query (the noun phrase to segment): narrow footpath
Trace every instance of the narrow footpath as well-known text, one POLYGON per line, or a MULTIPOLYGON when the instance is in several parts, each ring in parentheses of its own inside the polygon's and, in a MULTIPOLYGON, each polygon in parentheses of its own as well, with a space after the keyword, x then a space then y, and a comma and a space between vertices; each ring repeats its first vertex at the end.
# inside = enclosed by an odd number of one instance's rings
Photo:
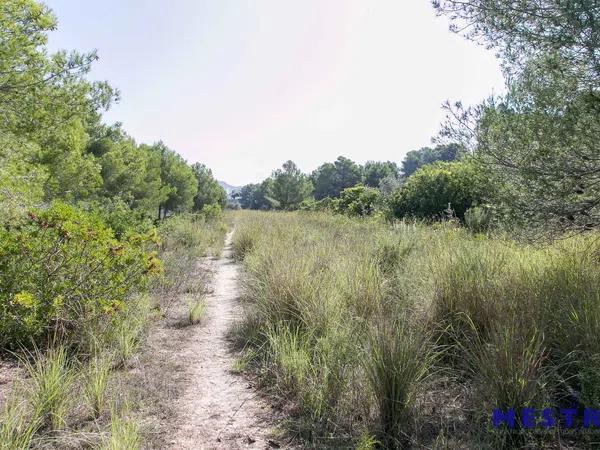
POLYGON ((270 405, 262 399, 243 377, 231 372, 235 359, 226 335, 241 312, 239 301, 240 287, 240 265, 233 260, 231 245, 233 231, 227 235, 223 255, 215 262, 213 283, 214 291, 206 300, 207 310, 201 324, 195 327, 195 333, 178 352, 177 357, 188 359, 186 379, 190 381, 184 393, 177 400, 173 406, 178 422, 171 439, 166 440, 173 449, 217 449, 222 450, 279 448, 279 444, 272 441, 269 436, 272 431, 273 415, 270 405))

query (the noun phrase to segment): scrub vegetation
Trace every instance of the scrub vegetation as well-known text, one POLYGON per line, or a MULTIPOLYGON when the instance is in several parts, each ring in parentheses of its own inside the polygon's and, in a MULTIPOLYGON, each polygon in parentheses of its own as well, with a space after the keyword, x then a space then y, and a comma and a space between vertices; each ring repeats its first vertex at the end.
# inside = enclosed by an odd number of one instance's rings
POLYGON ((322 213, 279 213, 243 212, 239 216, 233 245, 246 270, 244 295, 249 313, 236 332, 251 362, 245 366, 254 370, 266 389, 283 404, 293 404, 292 433, 296 433, 310 446, 333 448, 359 444, 368 436, 385 447, 488 448, 555 445, 559 442, 576 447, 593 444, 595 435, 563 436, 557 431, 523 433, 520 421, 514 431, 492 429, 490 418, 493 408, 600 407, 600 399, 595 384, 600 372, 596 337, 600 331, 600 242, 596 233, 542 246, 519 243, 501 234, 477 234, 451 221, 432 226, 405 222, 391 224, 375 219, 354 219, 322 213))
MULTIPOLYGON (((186 294, 199 306, 203 288, 201 280, 189 281, 200 257, 219 253, 226 229, 221 210, 227 197, 204 164, 189 165, 180 155, 160 142, 151 145, 139 144, 118 125, 106 125, 101 115, 120 95, 106 82, 90 82, 88 76, 97 53, 48 52, 48 33, 57 27, 57 19, 45 4, 32 0, 8 0, 0 2, 0 209, 0 321, 0 449, 53 448, 139 448, 146 439, 138 422, 138 404, 129 401, 133 387, 120 381, 143 348, 148 329, 168 314, 170 299, 186 294)), ((191 314, 194 324, 201 317, 201 307, 195 306, 191 314)))
POLYGON ((230 198, 204 163, 191 164, 164 143, 140 144, 118 124, 106 124, 102 115, 121 95, 107 82, 92 82, 96 52, 50 52, 46 42, 59 21, 44 3, 36 0, 1 0, 0 5, 0 393, 0 449, 87 448, 130 449, 204 444, 214 438, 223 447, 240 441, 276 446, 285 440, 270 435, 274 417, 286 416, 290 444, 312 448, 594 448, 600 446, 600 433, 586 433, 585 409, 600 409, 600 72, 600 10, 595 0, 434 0, 433 9, 449 19, 453 31, 495 50, 505 75, 507 90, 474 106, 446 103, 447 118, 430 147, 397 150, 403 161, 367 161, 361 165, 342 155, 306 174, 289 159, 262 182, 235 189, 230 198), (547 417, 515 416, 515 427, 492 427, 492 410, 574 410, 574 426, 549 426, 547 417), (224 338, 229 321, 237 317, 238 263, 244 267, 242 299, 246 310, 232 333, 240 351, 236 364, 224 338), (247 387, 228 370, 251 376, 280 408, 277 413, 240 392, 247 387), (198 397, 198 372, 219 378, 216 397, 198 397), (166 421, 174 397, 183 398, 184 424, 166 421), (221 273, 216 296, 207 285, 215 264, 221 273), (217 398, 225 399, 217 415, 199 417, 217 398), (225 430, 237 414, 246 436, 225 430), (228 228, 233 222, 223 257, 219 260, 228 228), (206 355, 219 355, 214 365, 206 364, 206 355), (222 212, 226 206, 253 211, 222 212), (262 428, 258 439, 250 428, 262 428))

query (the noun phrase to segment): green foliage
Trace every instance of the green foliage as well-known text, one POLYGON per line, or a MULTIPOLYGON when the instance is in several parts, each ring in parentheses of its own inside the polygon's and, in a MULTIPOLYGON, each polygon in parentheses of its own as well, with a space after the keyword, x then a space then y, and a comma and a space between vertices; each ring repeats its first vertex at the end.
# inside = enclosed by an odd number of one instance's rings
POLYGON ((166 217, 168 212, 186 212, 192 209, 194 202, 194 198, 198 191, 198 182, 194 171, 179 154, 170 149, 164 143, 159 142, 148 149, 160 158, 160 177, 163 185, 168 186, 169 189, 166 201, 159 206, 159 219, 161 207, 163 216, 166 217))
POLYGON ((340 196, 332 201, 332 209, 337 212, 354 216, 365 216, 372 215, 375 211, 380 199, 380 195, 379 190, 359 185, 354 187, 344 189, 340 194, 340 196))
POLYGON ((325 163, 314 171, 310 176, 314 186, 314 197, 318 200, 328 197, 337 197, 343 189, 354 186, 361 183, 363 176, 361 167, 351 160, 340 155, 334 163, 325 163))
POLYGON ((414 173, 422 166, 439 161, 451 162, 462 158, 466 152, 459 144, 449 144, 447 145, 439 145, 433 148, 425 147, 418 150, 409 151, 402 162, 402 172, 405 177, 411 176, 414 173))
POLYGON ((311 193, 313 188, 311 183, 307 176, 302 173, 292 161, 288 161, 283 164, 282 169, 277 170, 272 174, 273 182, 273 198, 276 202, 276 208, 289 210, 298 208, 299 204, 307 198, 311 193))
POLYGON ((119 197, 106 197, 90 202, 80 203, 79 206, 83 209, 100 218, 105 225, 112 229, 116 238, 121 239, 129 235, 149 233, 153 230, 153 223, 149 216, 141 209, 132 209, 119 197))
POLYGON ((458 218, 463 219, 465 212, 473 206, 484 202, 493 189, 489 175, 478 165, 472 161, 461 161, 463 162, 439 163, 424 166, 415 172, 394 195, 389 201, 389 206, 393 217, 439 218, 443 216, 444 211, 450 208, 458 218))
POLYGON ((598 20, 600 13, 597 3, 593 0, 564 1, 560 0, 547 0, 517 4, 510 0, 435 0, 433 4, 439 14, 445 14, 453 20, 451 29, 479 42, 484 42, 498 51, 504 63, 504 68, 511 73, 518 72, 528 60, 549 53, 556 53, 572 67, 578 66, 585 68, 585 75, 578 81, 583 85, 597 85, 600 75, 597 56, 600 29, 598 20))
MULTIPOLYGON (((97 53, 51 52, 47 47, 48 33, 57 27, 57 19, 43 2, 32 0, 2 0, 0 6, 0 206, 4 212, 0 221, 0 351, 51 346, 47 351, 19 356, 26 373, 25 389, 17 381, 14 395, 3 404, 0 419, 0 449, 58 446, 76 430, 60 431, 71 414, 70 405, 77 415, 83 401, 97 419, 93 428, 101 434, 102 412, 107 401, 106 387, 113 360, 123 365, 139 347, 156 305, 144 292, 152 276, 162 271, 153 249, 158 242, 151 220, 191 210, 195 202, 201 212, 192 233, 176 233, 186 226, 173 226, 174 233, 161 248, 169 263, 169 276, 175 278, 174 261, 195 266, 196 248, 189 257, 173 256, 174 248, 181 249, 187 244, 175 243, 174 238, 190 237, 203 253, 220 246, 226 229, 222 219, 223 191, 215 190, 209 170, 198 165, 196 174, 179 155, 162 144, 139 145, 117 125, 103 125, 101 115, 119 95, 105 82, 91 82, 89 72, 97 53), (80 380, 85 383, 80 389, 73 384, 80 380)), ((140 434, 133 423, 115 419, 108 448, 140 448, 140 434)), ((88 423, 82 421, 74 427, 85 427, 85 447, 94 444, 88 423)), ((180 281, 160 278, 166 284, 180 281)))
POLYGON ((198 183, 197 193, 194 199, 194 210, 196 211, 203 210, 206 206, 216 205, 223 208, 227 205, 227 194, 225 191, 213 177, 212 171, 202 164, 197 163, 191 166, 198 183))
POLYGON ((23 202, 28 196, 17 186, 29 178, 37 190, 42 189, 45 196, 75 199, 88 197, 101 183, 98 164, 84 152, 87 138, 85 127, 97 120, 97 111, 107 107, 117 95, 106 83, 91 83, 84 78, 96 57, 95 53, 82 54, 61 52, 51 55, 46 51, 47 32, 55 28, 57 21, 47 7, 31 0, 6 0, 0 6, 0 114, 3 119, 0 128, 0 158, 3 168, 16 176, 15 180, 8 183, 17 190, 12 195, 18 195, 23 202))
MULTIPOLYGON (((136 209, 149 216, 153 214, 159 204, 166 201, 170 187, 163 183, 160 176, 160 163, 156 154, 153 154, 146 146, 137 146, 133 140, 120 132, 116 134, 112 133, 109 137, 102 136, 88 144, 88 151, 96 156, 102 167, 101 171, 103 183, 102 195, 110 199, 119 199, 132 209, 136 209)), ((103 134, 111 133, 111 130, 104 130, 103 134)))
POLYGON ((492 222, 492 214, 491 209, 484 206, 473 206, 465 211, 464 218, 464 223, 467 228, 474 232, 479 233, 484 232, 490 229, 492 222))
POLYGON ((274 183, 272 178, 268 178, 259 184, 249 184, 242 187, 239 194, 240 206, 245 209, 267 210, 272 208, 273 206, 271 199, 273 198, 273 187, 274 183))
POLYGON ((143 287, 149 275, 160 271, 160 265, 149 248, 152 244, 153 235, 132 235, 120 241, 114 238, 112 231, 96 217, 56 201, 49 209, 30 212, 28 220, 16 229, 0 228, 0 266, 2 274, 0 278, 0 346, 27 345, 34 341, 53 334, 76 335, 93 323, 109 320, 112 314, 122 308, 130 295, 143 287))
POLYGON ((200 212, 203 217, 208 221, 216 221, 222 219, 223 213, 221 206, 218 204, 207 204, 203 206, 200 212))
POLYGON ((399 177, 400 170, 396 163, 389 161, 383 162, 369 161, 363 166, 364 182, 365 186, 376 188, 380 188, 381 183, 385 178, 398 179, 399 177))
POLYGON ((600 47, 598 43, 600 12, 595 2, 586 0, 574 2, 548 0, 515 7, 514 2, 477 0, 463 2, 444 0, 435 3, 439 13, 449 15, 455 30, 465 30, 466 37, 487 43, 498 50, 507 78, 507 94, 490 99, 475 107, 466 109, 459 103, 453 106, 447 105, 450 116, 442 131, 442 137, 460 141, 471 148, 502 180, 503 188, 498 191, 498 202, 506 209, 507 217, 520 228, 533 228, 538 239, 543 230, 555 235, 591 230, 600 227, 598 153, 597 143, 600 136, 598 84, 600 80, 600 73, 597 56, 600 47))
POLYGON ((31 404, 34 421, 39 420, 40 426, 56 430, 63 428, 72 398, 71 391, 73 380, 73 368, 69 365, 67 352, 64 346, 48 350, 44 355, 38 350, 32 355, 33 361, 24 358, 20 361, 26 369, 31 382, 31 404))

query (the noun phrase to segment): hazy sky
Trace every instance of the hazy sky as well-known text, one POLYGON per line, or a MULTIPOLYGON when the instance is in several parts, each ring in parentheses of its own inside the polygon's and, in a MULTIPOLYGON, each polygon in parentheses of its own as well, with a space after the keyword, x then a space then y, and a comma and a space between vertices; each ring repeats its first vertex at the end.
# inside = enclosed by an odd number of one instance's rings
POLYGON ((436 18, 428 0, 46 0, 59 18, 59 30, 51 35, 50 48, 97 49, 101 60, 95 64, 91 79, 107 79, 122 92, 122 101, 104 116, 108 122, 120 121, 137 142, 163 141, 190 161, 207 163, 217 178, 236 185, 260 181, 289 158, 307 172, 341 154, 361 163, 371 159, 401 161, 406 152, 429 144, 443 118, 442 102, 447 99, 475 103, 493 92, 502 91, 503 81, 493 53, 450 33, 445 18, 436 18))

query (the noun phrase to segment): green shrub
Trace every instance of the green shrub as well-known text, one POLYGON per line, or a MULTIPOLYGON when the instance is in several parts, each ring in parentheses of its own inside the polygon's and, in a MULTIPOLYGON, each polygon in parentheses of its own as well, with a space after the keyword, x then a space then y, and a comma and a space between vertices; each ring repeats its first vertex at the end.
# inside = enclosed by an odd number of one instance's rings
POLYGON ((143 211, 132 209, 119 197, 107 198, 104 197, 94 202, 82 204, 82 208, 96 215, 109 227, 113 230, 115 236, 119 239, 131 234, 140 233, 147 233, 151 231, 153 227, 151 219, 145 215, 143 211))
POLYGON ((353 216, 364 216, 373 215, 380 200, 380 193, 378 189, 371 188, 360 185, 344 189, 340 194, 340 196, 332 201, 332 206, 333 210, 339 213, 346 214, 353 216))
POLYGON ((18 345, 27 345, 51 335, 78 336, 88 327, 108 320, 121 309, 131 294, 143 289, 150 275, 160 272, 161 266, 154 253, 150 251, 155 238, 153 234, 131 235, 122 240, 115 239, 111 229, 107 227, 96 217, 56 201, 48 209, 29 212, 29 220, 17 229, 0 228, 0 334, 0 347, 14 347, 18 345))
POLYGON ((484 232, 489 230, 491 226, 491 221, 492 217, 490 208, 482 206, 472 206, 465 212, 464 217, 464 223, 467 228, 472 231, 478 233, 484 232))
POLYGON ((203 206, 201 210, 201 214, 208 220, 217 220, 221 219, 223 214, 221 206, 218 204, 209 204, 203 206))
POLYGON ((438 219, 443 217, 444 211, 450 207, 459 219, 463 219, 466 211, 474 205, 482 203, 493 191, 493 179, 481 166, 470 160, 456 162, 440 162, 424 166, 418 169, 388 201, 391 215, 397 218, 410 217, 430 219, 438 219))

